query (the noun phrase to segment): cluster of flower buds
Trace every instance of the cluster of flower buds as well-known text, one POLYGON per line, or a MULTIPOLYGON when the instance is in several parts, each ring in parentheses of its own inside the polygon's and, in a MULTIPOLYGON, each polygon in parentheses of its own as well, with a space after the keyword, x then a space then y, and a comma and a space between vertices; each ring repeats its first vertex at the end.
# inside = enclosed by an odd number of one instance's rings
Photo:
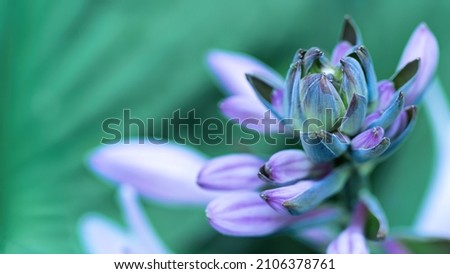
POLYGON ((317 234, 330 235, 319 229, 323 224, 342 221, 347 212, 353 215, 349 224, 344 224, 347 228, 329 244, 328 252, 368 252, 364 239, 383 239, 388 231, 387 220, 379 203, 369 190, 368 175, 376 163, 386 158, 396 150, 413 128, 417 115, 416 106, 433 77, 438 57, 438 46, 435 38, 425 24, 419 25, 407 45, 396 72, 390 79, 378 81, 369 51, 362 43, 360 32, 350 18, 345 18, 341 39, 328 60, 321 49, 314 47, 307 50, 300 49, 295 54, 285 80, 258 61, 242 55, 215 51, 209 57, 209 63, 221 82, 227 87, 232 95, 222 105, 222 111, 229 117, 245 118, 263 110, 269 110, 285 127, 298 136, 301 146, 297 149, 281 150, 267 160, 248 154, 236 154, 219 157, 208 162, 199 173, 198 184, 205 189, 226 190, 231 194, 213 200, 207 208, 207 215, 211 225, 224 234, 242 236, 257 236, 271 234, 281 229, 294 227, 297 235, 311 235, 311 233, 300 233, 315 223, 317 234), (247 92, 250 86, 257 96, 247 92), (248 82, 243 84, 244 75, 248 82), (239 78, 235 73, 243 73, 239 78))

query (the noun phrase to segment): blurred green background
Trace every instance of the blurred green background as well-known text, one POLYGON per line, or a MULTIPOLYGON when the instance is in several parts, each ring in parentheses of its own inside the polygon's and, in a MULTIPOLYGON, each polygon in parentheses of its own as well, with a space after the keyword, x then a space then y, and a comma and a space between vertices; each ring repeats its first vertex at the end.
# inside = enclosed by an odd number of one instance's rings
MULTIPOLYGON (((373 58, 379 79, 389 77, 394 71, 404 46, 413 30, 421 21, 425 21, 437 36, 441 51, 438 73, 446 89, 450 91, 450 37, 447 30, 450 20, 450 2, 446 1, 269 1, 265 0, 243 1, 170 1, 76 0, 72 1, 16 0, 1 0, 0 5, 0 74, 2 118, 0 212, 0 253, 83 253, 76 227, 81 215, 94 210, 122 222, 115 199, 116 189, 100 181, 85 166, 86 153, 98 145, 102 136, 101 122, 108 117, 121 117, 122 109, 129 108, 134 117, 170 117, 172 110, 197 108, 197 115, 203 117, 218 116, 217 103, 223 95, 210 76, 205 65, 205 55, 210 48, 217 48, 245 52, 262 60, 284 74, 296 49, 302 47, 319 46, 330 53, 337 40, 344 15, 350 14, 358 24, 373 58)), ((429 179, 433 161, 431 137, 423 108, 415 132, 395 156, 378 168, 373 179, 375 188, 393 226, 406 226, 412 223, 429 179)), ((266 239, 232 239, 220 236, 207 225, 202 208, 185 209, 169 208, 146 201, 145 206, 158 232, 175 252, 300 252, 298 244, 283 236, 266 239)), ((200 150, 211 156, 232 152, 237 148, 222 146, 200 146, 200 150)))

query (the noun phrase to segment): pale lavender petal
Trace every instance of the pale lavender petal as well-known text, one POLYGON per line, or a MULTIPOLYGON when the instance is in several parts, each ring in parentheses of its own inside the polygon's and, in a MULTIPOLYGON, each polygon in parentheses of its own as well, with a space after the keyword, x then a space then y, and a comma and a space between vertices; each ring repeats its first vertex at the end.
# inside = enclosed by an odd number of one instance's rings
POLYGON ((250 129, 255 130, 261 132, 267 132, 274 131, 278 130, 279 126, 279 122, 273 114, 265 107, 261 101, 257 98, 246 96, 236 95, 238 96, 232 96, 226 99, 220 104, 220 108, 223 114, 227 117, 231 119, 237 119, 236 122, 250 129), (265 125, 260 121, 266 117, 269 117, 275 121, 277 121, 270 126, 265 125))
POLYGON ((433 33, 429 29, 426 24, 422 23, 417 27, 407 43, 400 61, 398 67, 400 69, 409 62, 417 58, 420 58, 420 63, 417 75, 411 87, 406 92, 406 105, 414 104, 420 97, 432 79, 438 63, 439 51, 438 43, 433 33))
POLYGON ((304 178, 310 175, 313 171, 315 166, 309 159, 305 152, 301 150, 295 149, 290 149, 286 150, 283 150, 279 152, 272 155, 265 165, 265 171, 269 178, 278 183, 288 182, 290 181, 304 178))
POLYGON ((394 96, 395 90, 394 83, 393 85, 392 81, 387 80, 383 80, 378 83, 379 101, 378 109, 383 111, 384 110, 389 106, 394 96))
POLYGON ((137 194, 131 187, 126 186, 122 186, 120 190, 119 201, 122 207, 124 217, 129 229, 124 229, 120 227, 114 222, 99 214, 87 214, 81 219, 80 226, 80 237, 84 248, 87 253, 103 254, 144 253, 170 253, 170 251, 159 238, 144 214, 139 204, 137 194))
POLYGON ((123 211, 123 215, 131 231, 133 236, 138 240, 140 244, 146 247, 147 253, 170 253, 169 250, 157 235, 149 219, 147 219, 143 210, 140 205, 139 200, 138 193, 132 187, 125 185, 120 187, 119 194, 119 200, 121 207, 123 211))
POLYGON ((278 89, 273 91, 271 99, 271 103, 273 108, 277 113, 282 114, 283 112, 284 93, 283 90, 280 90, 278 89))
POLYGON ((337 235, 336 231, 327 224, 328 225, 319 226, 315 226, 304 229, 300 231, 297 235, 302 241, 305 241, 316 247, 320 249, 325 248, 335 239, 337 235))
POLYGON ((328 246, 327 251, 328 254, 366 254, 370 253, 364 236, 361 231, 356 231, 350 228, 347 228, 328 246))
POLYGON ((386 253, 391 254, 410 254, 411 252, 400 242, 394 239, 390 238, 383 241, 381 244, 386 253))
POLYGON ((136 139, 129 144, 104 145, 98 148, 89 156, 89 165, 93 171, 111 182, 122 184, 127 184, 133 187, 142 194, 151 199, 172 204, 205 204, 214 198, 218 196, 218 193, 204 190, 198 187, 196 183, 197 175, 203 165, 206 161, 206 158, 194 150, 186 146, 171 144, 154 144, 147 142, 144 144, 139 144, 136 139))
POLYGON ((218 157, 211 160, 206 163, 199 173, 197 181, 198 185, 206 189, 227 190, 254 189, 262 186, 263 182, 258 177, 258 172, 260 168, 264 163, 264 161, 258 157, 250 154, 232 154, 230 155, 218 157))
POLYGON ((99 214, 90 213, 82 217, 80 224, 80 236, 83 248, 86 253, 97 254, 111 254, 134 253, 146 253, 138 243, 131 241, 131 237, 121 228, 114 222, 99 214))
POLYGON ((364 124, 363 128, 367 128, 370 124, 379 118, 380 118, 382 113, 381 112, 377 110, 378 111, 376 111, 372 113, 367 116, 364 122, 364 124))
POLYGON ((428 237, 437 238, 435 237, 450 239, 450 157, 450 110, 446 94, 440 82, 436 80, 430 88, 430 93, 426 96, 425 100, 431 133, 433 140, 432 145, 434 149, 433 170, 428 188, 425 192, 423 200, 416 218, 414 228, 417 234, 428 237))
POLYGON ((353 150, 362 149, 370 149, 376 147, 383 139, 384 135, 384 131, 382 127, 374 127, 363 132, 353 138, 351 142, 351 146, 353 150))
POLYGON ((256 59, 245 54, 227 51, 215 50, 208 53, 207 60, 208 64, 219 82, 230 95, 242 95, 251 97, 256 99, 256 95, 253 89, 245 77, 245 73, 256 73, 274 81, 282 86, 283 81, 281 76, 267 65, 256 59))
POLYGON ((402 111, 392 124, 387 130, 385 135, 389 138, 393 139, 403 132, 403 130, 407 127, 408 123, 408 115, 406 111, 402 111))
POLYGON ((290 216, 279 214, 266 204, 261 198, 258 193, 247 191, 245 192, 236 192, 225 195, 212 201, 208 206, 206 210, 207 217, 211 225, 222 234, 234 236, 263 236, 271 234, 281 229, 297 219, 290 216))
POLYGON ((362 203, 358 203, 355 208, 350 225, 328 246, 327 253, 330 254, 366 254, 370 253, 367 244, 366 240, 363 233, 367 214, 367 209, 362 203))
POLYGON ((338 65, 340 60, 348 54, 351 50, 353 46, 348 42, 346 41, 342 41, 338 43, 334 49, 332 54, 331 61, 334 65, 338 65))
POLYGON ((316 181, 306 180, 305 181, 301 181, 293 185, 288 186, 284 187, 280 187, 264 191, 261 193, 261 197, 275 210, 280 213, 289 215, 290 214, 288 210, 285 206, 285 202, 294 198, 301 195, 315 185, 316 181))

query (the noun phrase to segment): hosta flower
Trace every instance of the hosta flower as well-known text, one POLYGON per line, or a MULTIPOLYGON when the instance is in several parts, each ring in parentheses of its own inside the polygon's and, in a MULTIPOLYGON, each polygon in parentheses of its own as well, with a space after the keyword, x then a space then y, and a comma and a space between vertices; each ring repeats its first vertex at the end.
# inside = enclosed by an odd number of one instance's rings
MULTIPOLYGON (((371 56, 355 24, 346 17, 341 39, 329 60, 320 48, 300 49, 296 52, 284 80, 275 72, 257 60, 235 53, 214 51, 208 57, 209 63, 221 83, 232 94, 220 106, 226 116, 243 120, 247 118, 263 118, 265 111, 269 110, 285 128, 299 139, 298 149, 283 150, 275 154, 265 163, 261 164, 262 159, 251 155, 229 155, 210 160, 199 173, 198 184, 206 189, 227 190, 246 190, 247 196, 232 195, 212 201, 208 207, 207 213, 210 223, 219 231, 225 234, 246 236, 272 233, 290 225, 285 217, 300 218, 326 204, 332 204, 337 201, 341 204, 347 204, 351 212, 355 212, 350 225, 340 235, 329 248, 332 252, 363 252, 367 250, 364 239, 383 239, 388 231, 387 220, 377 199, 370 192, 368 177, 375 164, 391 155, 411 131, 417 116, 416 106, 433 77, 438 57, 438 45, 432 32, 423 23, 416 29, 406 47, 397 70, 389 79, 378 81, 371 56), (266 203, 266 207, 255 196, 256 192, 266 203), (242 233, 242 225, 253 228, 242 233), (261 219, 268 221, 264 225, 259 223, 261 219), (371 224, 363 231, 366 221, 371 224)), ((259 131, 271 132, 274 128, 253 127, 259 131)))
MULTIPOLYGON (((416 107, 434 74, 438 55, 437 41, 424 23, 416 29, 403 54, 398 69, 391 78, 378 81, 369 52, 363 44, 359 31, 352 21, 346 18, 341 39, 328 60, 322 50, 316 47, 296 52, 285 79, 260 61, 245 55, 215 50, 208 55, 208 63, 230 95, 220 106, 223 113, 230 118, 238 118, 240 123, 249 118, 262 119, 268 110, 281 126, 268 127, 252 124, 252 129, 267 133, 283 129, 282 133, 292 133, 298 141, 296 149, 291 145, 270 156, 245 153, 230 154, 210 159, 185 146, 145 144, 122 144, 100 147, 90 155, 89 164, 93 171, 108 181, 120 185, 123 206, 129 229, 124 229, 97 215, 84 217, 82 224, 82 238, 87 249, 93 252, 164 252, 168 250, 158 241, 137 205, 137 194, 170 205, 183 205, 206 206, 206 217, 211 226, 223 234, 233 236, 264 236, 283 231, 323 252, 336 253, 369 253, 367 240, 383 240, 389 232, 388 221, 378 200, 370 191, 369 174, 377 163, 392 154, 411 131, 417 115, 416 107)), ((409 252, 396 238, 388 237, 382 248, 388 252, 402 253, 409 252)))

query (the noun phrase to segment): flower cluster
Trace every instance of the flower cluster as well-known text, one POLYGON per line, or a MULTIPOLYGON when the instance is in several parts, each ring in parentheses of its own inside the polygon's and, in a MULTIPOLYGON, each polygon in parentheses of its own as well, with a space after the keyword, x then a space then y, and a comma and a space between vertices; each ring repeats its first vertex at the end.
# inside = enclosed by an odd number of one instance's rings
MULTIPOLYGON (((336 253, 369 253, 367 239, 381 240, 388 235, 388 224, 381 205, 370 191, 369 175, 377 163, 391 155, 411 131, 416 119, 416 106, 434 75, 438 57, 438 47, 435 37, 424 23, 419 25, 408 42, 395 74, 390 79, 377 81, 371 58, 354 23, 347 17, 340 41, 328 61, 320 49, 298 50, 284 80, 273 70, 254 58, 241 54, 215 50, 208 55, 208 63, 217 78, 230 96, 221 103, 220 107, 225 116, 242 121, 249 118, 263 119, 269 110, 285 131, 298 138, 298 147, 287 147, 266 158, 250 154, 232 154, 210 159, 188 147, 170 143, 162 145, 149 142, 142 144, 135 140, 128 144, 118 144, 99 147, 89 156, 88 166, 105 180, 119 185, 119 202, 127 227, 122 227, 100 214, 88 214, 80 221, 80 235, 86 251, 97 253, 116 253, 171 252, 159 238, 140 205, 140 196, 171 206, 207 206, 206 213, 209 223, 220 233, 235 236, 263 236, 284 231, 321 252, 336 253)), ((378 246, 387 253, 408 253, 408 249, 395 239, 388 238, 378 246)), ((281 129, 277 127, 266 128, 251 124, 252 129, 267 133, 281 129)))
POLYGON ((363 44, 360 32, 352 20, 346 17, 340 41, 335 48, 329 60, 319 48, 301 49, 296 52, 284 80, 275 72, 260 62, 247 56, 229 52, 215 51, 209 55, 209 64, 219 80, 231 94, 220 106, 226 116, 243 120, 249 118, 262 118, 268 109, 287 130, 294 133, 300 141, 301 146, 297 149, 285 149, 274 154, 266 161, 258 156, 247 154, 235 154, 218 157, 205 164, 198 176, 198 185, 205 189, 230 191, 229 193, 212 201, 207 208, 206 213, 211 225, 222 234, 238 236, 256 236, 267 235, 283 229, 294 228, 297 232, 310 227, 343 221, 348 213, 353 215, 347 227, 328 247, 328 252, 359 253, 368 252, 365 239, 384 239, 388 231, 388 224, 382 208, 376 198, 370 191, 368 176, 376 164, 390 156, 399 146, 412 130, 417 116, 416 106, 433 77, 438 58, 438 45, 434 36, 424 23, 419 25, 410 39, 401 59, 397 70, 391 78, 378 81, 369 51, 363 44))

